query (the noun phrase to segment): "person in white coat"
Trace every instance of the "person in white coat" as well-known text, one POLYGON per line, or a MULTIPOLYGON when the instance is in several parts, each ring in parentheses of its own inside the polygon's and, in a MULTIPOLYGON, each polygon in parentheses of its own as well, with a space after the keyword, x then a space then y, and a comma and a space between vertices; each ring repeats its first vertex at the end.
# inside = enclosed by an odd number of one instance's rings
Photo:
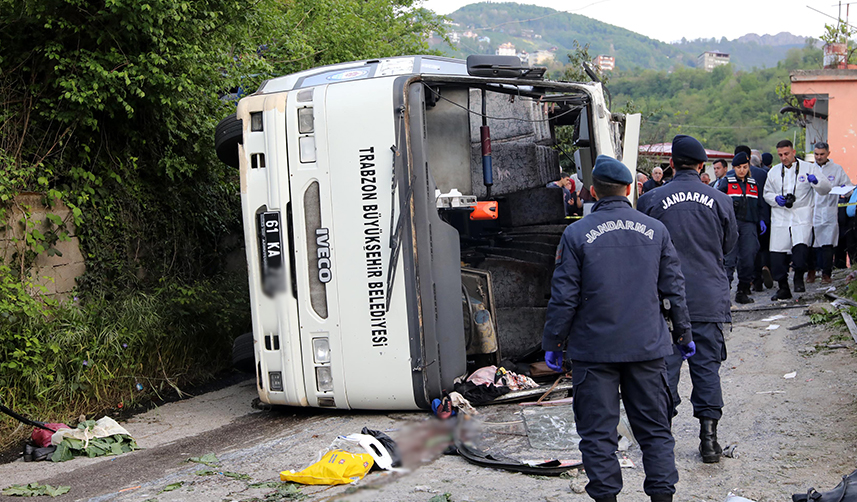
MULTIPOLYGON (((838 209, 839 195, 816 195, 815 200, 813 218, 814 241, 813 246, 816 258, 815 262, 810 258, 809 269, 806 282, 810 283, 814 282, 816 277, 816 270, 820 270, 822 274, 822 282, 828 284, 832 282, 831 276, 833 265, 833 252, 839 241, 838 209)), ((825 142, 819 142, 814 145, 815 164, 833 187, 846 185, 851 187, 852 183, 842 167, 829 159, 829 145, 825 142)))
POLYGON ((769 171, 764 191, 764 199, 772 207, 771 216, 771 236, 770 243, 772 278, 778 282, 779 289, 772 297, 773 301, 792 298, 788 283, 789 253, 791 253, 795 271, 793 280, 795 292, 805 292, 803 275, 808 269, 807 263, 809 247, 812 243, 813 194, 826 195, 831 191, 831 183, 814 163, 804 162, 796 158, 792 142, 788 140, 782 140, 777 145, 777 152, 781 162, 769 171))

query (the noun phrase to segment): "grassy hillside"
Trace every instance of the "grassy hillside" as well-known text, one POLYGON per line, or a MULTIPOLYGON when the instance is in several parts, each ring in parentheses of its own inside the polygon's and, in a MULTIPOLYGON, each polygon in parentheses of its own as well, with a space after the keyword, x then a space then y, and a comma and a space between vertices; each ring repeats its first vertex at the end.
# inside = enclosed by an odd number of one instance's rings
POLYGON ((556 47, 557 60, 566 62, 565 55, 572 49, 574 39, 582 44, 590 43, 590 54, 607 54, 617 57, 617 68, 630 69, 637 67, 656 69, 670 69, 678 63, 684 65, 692 59, 679 49, 664 43, 633 32, 579 15, 536 6, 509 3, 482 3, 467 5, 448 15, 457 25, 451 28, 460 33, 469 29, 479 34, 490 38, 490 42, 479 42, 474 38, 462 38, 457 47, 444 49, 448 54, 458 57, 475 53, 493 53, 500 44, 511 41, 518 49, 530 52, 556 47))
POLYGON ((779 61, 785 58, 787 51, 801 45, 765 45, 744 36, 741 40, 698 40, 667 44, 627 30, 583 16, 543 7, 513 3, 491 3, 483 2, 465 6, 446 16, 456 23, 449 28, 460 35, 469 30, 479 36, 469 38, 463 37, 452 47, 436 39, 431 46, 453 57, 465 57, 470 54, 493 54, 502 43, 511 42, 518 51, 532 52, 554 48, 558 63, 567 63, 567 53, 571 51, 575 40, 582 45, 589 43, 591 55, 606 54, 616 57, 617 70, 651 69, 656 70, 668 70, 695 65, 697 56, 708 49, 730 53, 735 68, 739 70, 775 67, 779 61))

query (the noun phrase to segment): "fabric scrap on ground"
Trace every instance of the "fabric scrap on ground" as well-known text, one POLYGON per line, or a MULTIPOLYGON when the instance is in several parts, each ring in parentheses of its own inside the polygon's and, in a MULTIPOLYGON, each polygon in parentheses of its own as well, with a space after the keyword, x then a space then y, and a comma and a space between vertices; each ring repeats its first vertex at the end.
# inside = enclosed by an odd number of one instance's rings
POLYGON ((354 454, 341 450, 331 450, 322 456, 321 460, 298 472, 290 471, 281 471, 280 476, 281 480, 309 485, 332 485, 349 484, 360 480, 368 473, 374 463, 373 457, 368 454, 354 454))

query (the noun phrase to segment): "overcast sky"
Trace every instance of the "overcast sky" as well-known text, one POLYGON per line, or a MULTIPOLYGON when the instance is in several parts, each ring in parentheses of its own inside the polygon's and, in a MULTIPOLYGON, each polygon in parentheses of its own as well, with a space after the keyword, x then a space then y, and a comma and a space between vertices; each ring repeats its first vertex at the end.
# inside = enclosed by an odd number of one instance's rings
MULTIPOLYGON (((775 34, 785 31, 797 35, 819 38, 824 32, 824 23, 834 23, 839 9, 835 0, 780 0, 776 1, 744 0, 724 0, 704 2, 672 0, 520 0, 517 3, 532 4, 583 15, 666 42, 677 41, 684 37, 690 40, 698 38, 725 37, 732 40, 748 33, 775 34), (807 5, 832 16, 831 18, 810 9, 807 5)), ((458 0, 425 0, 422 5, 440 14, 448 14, 462 6, 473 2, 458 0)), ((849 23, 857 25, 857 3, 851 7, 855 12, 854 18, 849 18, 849 23)), ((842 18, 846 16, 845 0, 842 9, 842 18)))

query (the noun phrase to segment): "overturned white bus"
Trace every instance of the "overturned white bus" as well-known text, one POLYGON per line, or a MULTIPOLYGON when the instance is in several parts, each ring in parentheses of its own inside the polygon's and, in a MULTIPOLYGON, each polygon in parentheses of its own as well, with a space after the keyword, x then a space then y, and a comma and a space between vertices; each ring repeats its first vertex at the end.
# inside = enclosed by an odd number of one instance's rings
POLYGON ((518 58, 482 56, 463 61, 433 56, 409 56, 337 64, 268 80, 253 94, 240 100, 236 115, 223 120, 217 128, 216 149, 221 160, 239 169, 254 332, 236 340, 236 353, 251 357, 261 401, 272 404, 371 409, 424 409, 472 365, 499 362, 500 355, 517 356, 540 344, 556 246, 566 224, 561 191, 544 187, 561 174, 554 133, 557 126, 574 127, 575 163, 586 185, 597 154, 620 157, 630 169, 635 170, 640 116, 610 114, 600 83, 569 83, 542 80, 543 69, 521 68, 518 58))

